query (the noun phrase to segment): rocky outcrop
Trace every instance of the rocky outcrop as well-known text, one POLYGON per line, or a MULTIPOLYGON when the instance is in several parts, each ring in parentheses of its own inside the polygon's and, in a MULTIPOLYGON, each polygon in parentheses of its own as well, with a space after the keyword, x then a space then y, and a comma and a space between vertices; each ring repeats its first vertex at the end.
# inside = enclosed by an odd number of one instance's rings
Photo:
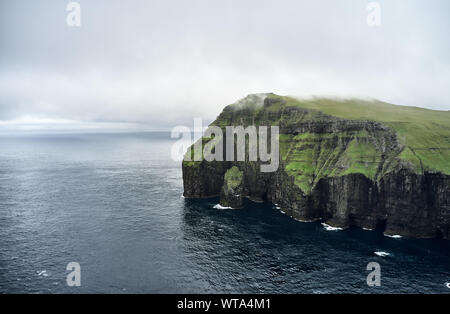
POLYGON ((239 208, 243 207, 243 199, 242 201, 243 193, 243 188, 244 184, 243 177, 243 172, 239 170, 236 166, 231 167, 233 168, 228 169, 224 176, 224 182, 221 190, 220 199, 220 205, 224 207, 239 208))
MULTIPOLYGON (((184 196, 196 198, 220 196, 222 206, 237 208, 242 207, 242 196, 258 201, 268 201, 278 204, 289 215, 300 220, 310 221, 319 220, 336 227, 356 226, 368 229, 377 229, 387 234, 426 238, 436 237, 450 239, 450 177, 447 172, 429 169, 409 145, 402 140, 397 131, 388 124, 378 121, 356 120, 333 116, 317 110, 294 105, 285 98, 270 94, 264 95, 252 95, 234 105, 227 106, 212 125, 223 127, 230 125, 280 125, 280 166, 277 171, 268 173, 260 172, 260 162, 214 161, 183 161, 184 196)), ((439 154, 435 160, 443 160, 439 154)))

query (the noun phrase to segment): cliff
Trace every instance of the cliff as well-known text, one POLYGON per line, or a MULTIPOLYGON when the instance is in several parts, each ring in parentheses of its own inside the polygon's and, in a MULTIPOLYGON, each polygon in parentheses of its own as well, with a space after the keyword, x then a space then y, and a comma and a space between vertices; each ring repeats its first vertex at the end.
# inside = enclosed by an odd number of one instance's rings
MULTIPOLYGON (((227 126, 279 126, 280 164, 276 172, 260 172, 260 161, 183 161, 184 197, 205 198, 221 195, 221 204, 240 208, 244 196, 254 200, 275 202, 290 216, 304 221, 321 220, 335 227, 357 226, 368 229, 379 229, 386 234, 428 238, 435 237, 450 239, 450 205, 449 201, 450 179, 450 112, 429 110, 415 107, 397 106, 377 101, 350 99, 341 100, 320 98, 298 99, 270 94, 259 94, 248 96, 234 104, 227 106, 212 124, 223 129, 227 126), (226 172, 233 168, 232 172, 234 180, 226 179, 226 172), (236 182, 237 175, 240 183, 230 189, 230 181, 236 182)), ((213 139, 203 137, 201 142, 205 144, 213 139)))

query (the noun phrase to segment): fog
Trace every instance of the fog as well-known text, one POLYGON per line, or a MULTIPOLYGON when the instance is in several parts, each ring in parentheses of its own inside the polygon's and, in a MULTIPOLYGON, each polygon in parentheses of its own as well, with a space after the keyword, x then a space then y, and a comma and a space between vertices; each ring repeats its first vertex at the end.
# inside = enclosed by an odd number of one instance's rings
POLYGON ((0 121, 0 128, 16 129, 31 121, 33 126, 69 124, 75 128, 96 124, 143 125, 147 128, 164 129, 179 124, 192 124, 193 117, 202 117, 206 122, 214 119, 225 106, 251 93, 269 92, 297 96, 320 95, 346 97, 368 97, 398 104, 450 111, 450 42, 447 37, 450 26, 450 1, 378 0, 381 8, 381 26, 371 28, 366 21, 368 0, 323 1, 199 0, 181 1, 124 1, 80 0, 81 14, 81 27, 69 27, 66 22, 68 1, 43 1, 1 0, 0 5, 0 121))

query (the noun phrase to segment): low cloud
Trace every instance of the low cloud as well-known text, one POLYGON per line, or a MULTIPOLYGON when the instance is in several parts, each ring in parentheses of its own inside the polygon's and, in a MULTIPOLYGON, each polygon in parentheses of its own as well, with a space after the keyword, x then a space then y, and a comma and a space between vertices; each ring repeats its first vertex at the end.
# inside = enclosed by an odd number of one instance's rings
POLYGON ((421 1, 380 1, 382 12, 382 26, 376 29, 366 25, 366 0, 342 1, 229 1, 220 2, 202 1, 80 1, 82 12, 82 28, 69 28, 65 23, 65 1, 2 1, 0 13, 0 121, 19 121, 25 117, 36 119, 54 119, 84 123, 110 122, 161 128, 192 122, 192 117, 202 117, 207 120, 215 119, 223 107, 250 93, 270 92, 298 96, 316 95, 370 97, 399 104, 450 110, 450 55, 446 31, 450 26, 448 1, 436 1, 425 10, 421 1))

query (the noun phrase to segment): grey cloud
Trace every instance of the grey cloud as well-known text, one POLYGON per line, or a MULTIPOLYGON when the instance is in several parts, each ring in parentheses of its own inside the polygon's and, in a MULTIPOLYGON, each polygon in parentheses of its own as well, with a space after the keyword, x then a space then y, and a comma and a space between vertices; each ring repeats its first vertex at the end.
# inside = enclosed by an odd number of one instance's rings
POLYGON ((379 1, 382 9, 382 27, 372 29, 366 25, 366 6, 369 1, 359 0, 333 1, 258 1, 254 0, 208 1, 122 1, 80 0, 82 15, 82 28, 69 28, 66 24, 66 1, 37 1, 7 0, 0 3, 0 121, 28 116, 94 121, 142 122, 168 126, 188 121, 195 117, 214 118, 224 106, 250 93, 267 92, 294 95, 310 95, 367 96, 400 104, 450 110, 450 60, 448 35, 450 4, 446 0, 434 2, 402 0, 379 1))

